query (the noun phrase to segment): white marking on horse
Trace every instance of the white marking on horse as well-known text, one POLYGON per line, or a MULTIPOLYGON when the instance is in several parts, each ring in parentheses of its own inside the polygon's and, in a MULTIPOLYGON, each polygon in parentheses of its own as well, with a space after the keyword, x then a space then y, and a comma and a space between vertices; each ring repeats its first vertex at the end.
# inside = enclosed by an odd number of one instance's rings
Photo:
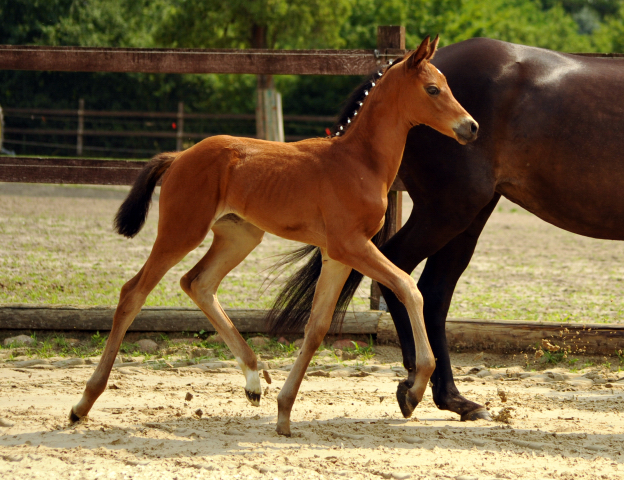
MULTIPOLYGON (((249 392, 260 395, 261 393, 261 385, 258 371, 250 369, 238 356, 235 359, 239 365, 247 381, 246 384, 245 389, 249 392)), ((255 406, 259 405, 259 402, 252 402, 255 406)))

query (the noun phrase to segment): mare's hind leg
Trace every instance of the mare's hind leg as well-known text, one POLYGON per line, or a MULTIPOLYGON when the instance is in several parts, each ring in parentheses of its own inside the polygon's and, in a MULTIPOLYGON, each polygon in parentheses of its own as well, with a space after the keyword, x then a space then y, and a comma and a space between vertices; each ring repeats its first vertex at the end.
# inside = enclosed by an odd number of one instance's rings
POLYGON ((244 259, 261 242, 264 231, 245 221, 233 215, 229 215, 216 222, 212 228, 214 235, 214 239, 208 252, 197 265, 181 278, 181 285, 183 289, 206 315, 231 350, 240 366, 247 380, 245 388, 246 396, 253 405, 259 405, 261 393, 261 387, 257 367, 257 358, 249 346, 241 336, 219 303, 217 297, 217 290, 224 277, 244 259))
POLYGON ((334 309, 342 289, 351 271, 350 267, 329 258, 322 248, 323 260, 321 272, 315 291, 310 317, 305 329, 304 343, 291 371, 283 387, 278 396, 278 410, 277 433, 283 435, 290 436, 290 414, 299 388, 308 365, 330 327, 334 309))
POLYGON ((165 245, 158 237, 147 261, 139 273, 122 287, 119 302, 114 315, 112 328, 100 361, 87 383, 82 398, 72 409, 70 413, 70 421, 75 422, 87 415, 96 400, 104 392, 115 359, 126 331, 142 308, 147 296, 159 282, 168 270, 176 264, 190 251, 202 241, 193 242, 192 246, 174 245, 169 242, 165 245))

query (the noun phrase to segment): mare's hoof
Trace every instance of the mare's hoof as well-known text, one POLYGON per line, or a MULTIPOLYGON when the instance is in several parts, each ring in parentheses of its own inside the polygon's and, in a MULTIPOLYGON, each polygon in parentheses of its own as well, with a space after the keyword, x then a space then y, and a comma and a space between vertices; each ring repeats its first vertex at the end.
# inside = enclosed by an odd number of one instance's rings
POLYGON ((398 401, 401 412, 405 418, 410 418, 414 410, 418 406, 418 401, 411 398, 409 394, 409 389, 414 385, 406 380, 398 384, 396 396, 398 401))
POLYGON ((255 406, 259 406, 260 402, 261 394, 259 393, 252 392, 246 389, 245 388, 245 393, 247 398, 251 404, 255 406))
POLYGON ((482 407, 477 409, 470 412, 465 413, 461 415, 461 421, 474 421, 482 419, 489 421, 493 421, 489 413, 485 408, 482 407))
POLYGON ((75 424, 76 422, 80 421, 82 417, 79 417, 74 411, 73 406, 71 410, 70 409, 69 420, 71 424, 75 424))

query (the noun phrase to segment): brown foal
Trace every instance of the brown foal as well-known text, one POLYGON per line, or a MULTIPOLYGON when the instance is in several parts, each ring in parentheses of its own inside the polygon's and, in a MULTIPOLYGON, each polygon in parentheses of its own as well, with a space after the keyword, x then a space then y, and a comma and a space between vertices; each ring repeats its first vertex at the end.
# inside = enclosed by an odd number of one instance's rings
POLYGON ((323 263, 301 351, 278 397, 277 433, 290 435, 290 413, 306 369, 329 328, 335 304, 352 268, 390 288, 405 305, 409 313, 417 351, 417 375, 408 393, 416 404, 421 400, 435 363, 424 326, 422 297, 413 279, 386 259, 370 240, 383 224, 388 191, 397 173, 409 129, 416 124, 426 124, 463 144, 476 139, 478 125, 454 98, 443 75, 429 63, 437 48, 437 38, 431 43, 427 37, 416 51, 387 68, 349 123, 349 128, 330 138, 316 138, 289 144, 226 136, 211 137, 180 153, 160 154, 150 161, 139 177, 116 217, 117 231, 129 237, 136 235, 144 223, 156 182, 162 176, 157 237, 149 258, 136 276, 123 286, 109 337, 100 362, 86 386, 82 399, 71 409, 70 420, 75 421, 86 415, 104 389, 125 332, 142 307, 148 295, 169 269, 202 242, 211 228, 215 238, 206 256, 180 280, 182 288, 206 315, 234 354, 246 378, 245 393, 252 404, 259 405, 261 390, 256 357, 234 326, 217 300, 217 289, 223 278, 260 243, 265 232, 320 247, 323 263))

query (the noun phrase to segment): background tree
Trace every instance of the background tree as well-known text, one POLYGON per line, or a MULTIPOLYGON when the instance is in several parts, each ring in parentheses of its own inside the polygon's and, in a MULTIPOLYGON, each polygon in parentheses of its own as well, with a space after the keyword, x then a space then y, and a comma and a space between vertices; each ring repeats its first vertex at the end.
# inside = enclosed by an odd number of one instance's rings
MULTIPOLYGON (((415 48, 424 35, 440 33, 442 46, 478 35, 564 51, 583 51, 624 52, 624 7, 621 0, 337 0, 330 2, 316 0, 116 0, 0 0, 0 44, 15 44, 145 47, 250 48, 260 39, 269 48, 375 48, 377 25, 405 25, 407 33, 407 48, 415 48)), ((255 77, 247 75, 188 75, 112 74, 0 71, 0 105, 10 107, 76 108, 79 98, 84 98, 88 109, 176 111, 178 101, 184 101, 188 111, 223 113, 253 113, 255 77)), ((299 76, 276 76, 274 81, 283 95, 284 113, 334 115, 360 77, 299 76)), ((233 125, 226 128, 233 134, 253 133, 253 127, 233 125)), ((144 148, 158 148, 153 142, 144 148)))

